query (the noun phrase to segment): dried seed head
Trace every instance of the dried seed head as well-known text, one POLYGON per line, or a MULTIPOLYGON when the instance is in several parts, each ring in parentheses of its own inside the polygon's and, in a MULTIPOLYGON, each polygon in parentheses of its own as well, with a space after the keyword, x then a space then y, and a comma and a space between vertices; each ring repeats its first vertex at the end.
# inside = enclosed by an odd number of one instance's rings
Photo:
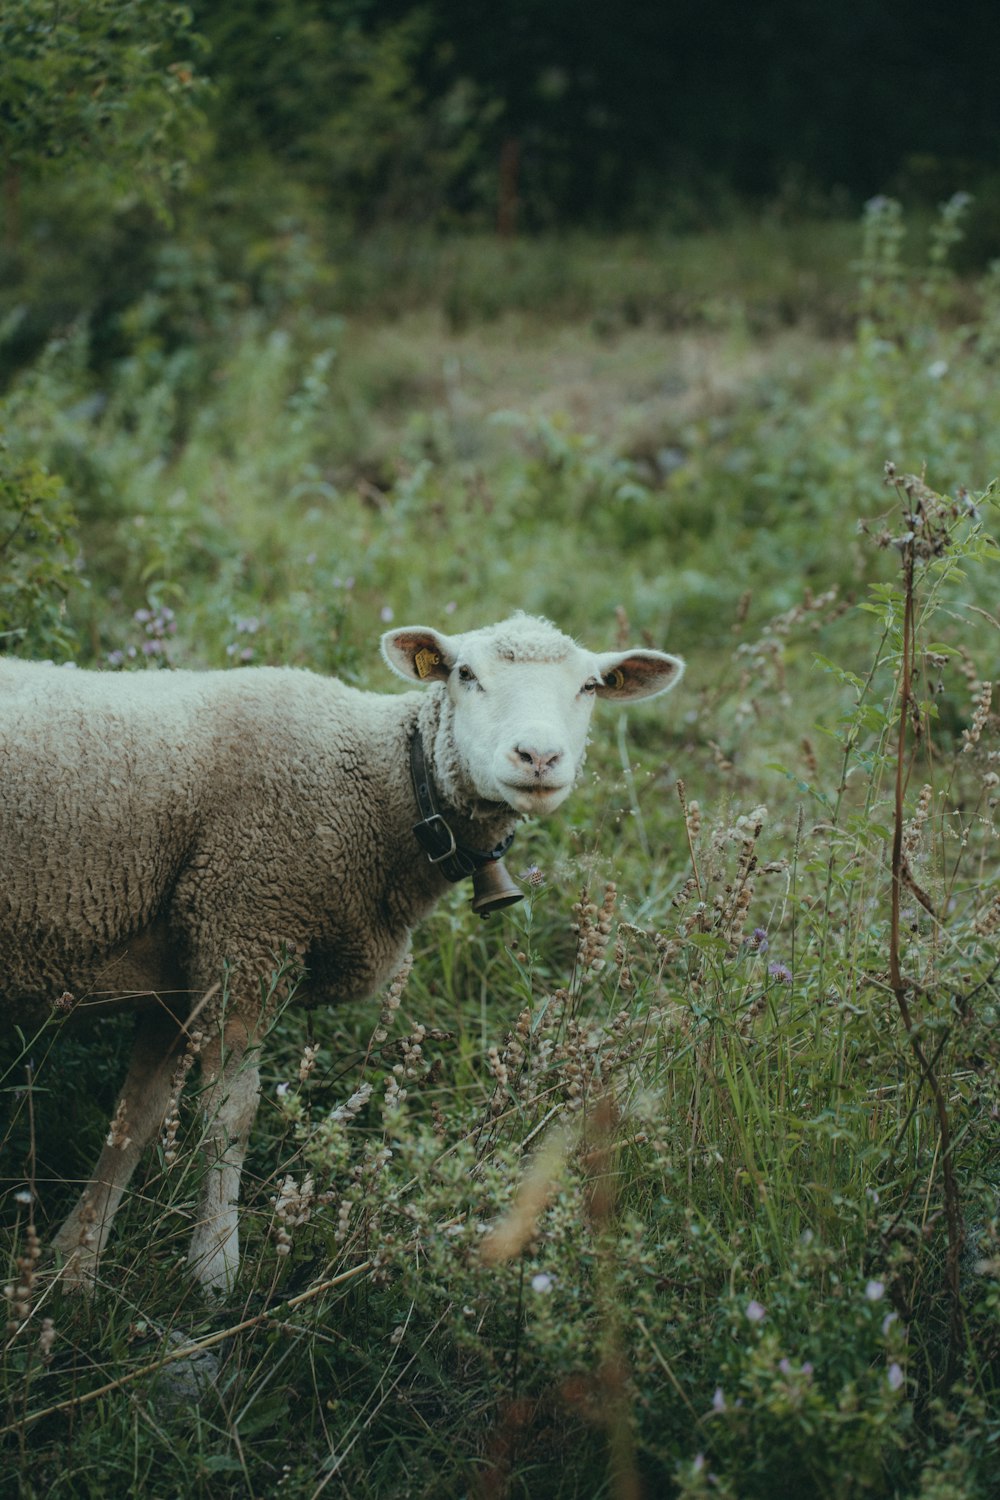
POLYGON ((126 1149, 132 1142, 127 1129, 127 1101, 123 1096, 119 1101, 106 1138, 106 1145, 122 1150, 126 1149))
POLYGON ((963 753, 969 753, 978 742, 989 717, 992 695, 992 682, 987 682, 982 685, 974 712, 971 726, 963 731, 963 753))

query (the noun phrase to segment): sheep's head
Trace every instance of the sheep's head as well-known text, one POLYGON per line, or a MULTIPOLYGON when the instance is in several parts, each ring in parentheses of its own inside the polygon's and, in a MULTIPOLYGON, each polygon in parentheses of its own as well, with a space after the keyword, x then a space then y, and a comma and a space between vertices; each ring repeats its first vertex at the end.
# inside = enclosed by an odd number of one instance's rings
POLYGON ((639 649, 595 654, 580 647, 545 620, 522 614, 498 624, 451 637, 421 625, 389 631, 382 638, 382 651, 391 668, 409 681, 442 683, 451 707, 451 731, 462 774, 479 798, 525 813, 551 811, 567 797, 583 762, 590 718, 597 697, 622 703, 663 693, 677 684, 683 672, 682 660, 658 651, 639 649))

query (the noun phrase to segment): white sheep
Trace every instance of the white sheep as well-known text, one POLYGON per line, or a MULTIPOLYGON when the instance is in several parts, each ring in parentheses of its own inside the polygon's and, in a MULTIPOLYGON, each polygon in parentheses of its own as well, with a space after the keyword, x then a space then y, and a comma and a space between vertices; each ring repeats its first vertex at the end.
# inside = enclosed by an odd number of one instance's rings
POLYGON ((650 649, 591 654, 542 619, 519 614, 499 624, 452 637, 418 625, 386 633, 381 646, 390 668, 428 691, 403 694, 366 693, 304 670, 260 667, 223 672, 96 673, 0 658, 0 1002, 13 1020, 38 1023, 60 1008, 96 1016, 124 1007, 137 1012, 137 1036, 114 1122, 91 1180, 55 1240, 71 1279, 90 1278, 139 1154, 163 1125, 190 1030, 200 1029, 208 1169, 188 1261, 204 1287, 230 1288, 238 1266, 237 1206, 241 1167, 260 1092, 257 1065, 268 983, 292 955, 296 999, 351 1000, 369 996, 399 970, 414 927, 453 882, 500 854, 522 814, 553 810, 567 797, 582 764, 594 698, 625 702, 673 688, 684 669, 679 659, 650 649))

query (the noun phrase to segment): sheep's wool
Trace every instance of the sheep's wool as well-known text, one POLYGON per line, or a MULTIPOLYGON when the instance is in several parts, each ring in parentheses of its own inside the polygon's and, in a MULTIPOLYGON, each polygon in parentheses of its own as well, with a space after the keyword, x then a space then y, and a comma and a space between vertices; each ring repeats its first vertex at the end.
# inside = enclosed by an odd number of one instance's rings
POLYGON ((560 662, 566 660, 576 648, 574 642, 549 621, 524 614, 516 614, 495 627, 492 638, 495 651, 500 659, 511 662, 560 662))

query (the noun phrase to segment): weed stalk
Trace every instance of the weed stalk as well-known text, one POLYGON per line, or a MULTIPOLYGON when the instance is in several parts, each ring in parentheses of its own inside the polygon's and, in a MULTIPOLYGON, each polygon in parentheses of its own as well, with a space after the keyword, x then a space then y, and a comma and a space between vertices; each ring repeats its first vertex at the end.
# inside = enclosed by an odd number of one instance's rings
MULTIPOLYGON (((935 1066, 941 1049, 929 1060, 909 1003, 912 986, 903 975, 900 954, 900 907, 905 878, 903 847, 904 807, 911 715, 918 712, 913 696, 913 672, 916 659, 915 586, 916 533, 912 527, 901 539, 904 610, 899 675, 899 711, 896 747, 893 834, 891 857, 891 901, 889 955, 890 986, 912 1050, 920 1069, 919 1089, 925 1079, 933 1097, 938 1124, 948 1242, 946 1269, 951 1304, 947 1357, 942 1382, 945 1389, 951 1386, 957 1365, 963 1323, 960 1272, 963 1236, 959 1190, 953 1164, 951 1132, 947 1101, 935 1066)), ((920 510, 919 496, 905 496, 920 510)))

